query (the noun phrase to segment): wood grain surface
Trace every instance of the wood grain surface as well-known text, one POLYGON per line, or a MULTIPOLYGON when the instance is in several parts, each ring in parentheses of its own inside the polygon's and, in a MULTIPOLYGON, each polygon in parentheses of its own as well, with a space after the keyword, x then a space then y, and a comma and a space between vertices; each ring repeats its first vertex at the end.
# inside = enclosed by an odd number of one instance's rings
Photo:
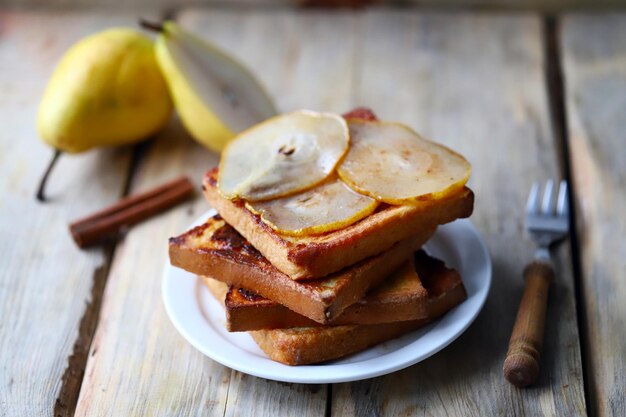
MULTIPOLYGON (((207 415, 223 415, 231 370, 207 359, 184 340, 176 331, 167 317, 161 299, 161 282, 163 267, 167 259, 167 239, 183 229, 207 207, 198 194, 194 201, 182 205, 142 223, 131 230, 123 242, 118 245, 109 276, 98 327, 92 345, 76 412, 76 416, 166 415, 195 415, 197 408, 204 409, 207 415), (190 378, 195 374, 202 377, 190 378)), ((190 140, 175 121, 161 133, 146 152, 143 159, 136 168, 136 174, 131 185, 132 192, 147 189, 183 174, 198 181, 203 171, 203 165, 214 164, 216 157, 190 140)))
MULTIPOLYGON (((117 248, 108 283, 99 326, 93 344, 77 409, 77 416, 170 415, 323 415, 326 405, 327 390, 325 386, 311 386, 279 383, 239 374, 208 359, 191 347, 173 327, 163 308, 160 289, 163 265, 167 260, 167 238, 182 233, 193 220, 210 207, 199 194, 196 201, 135 227, 117 248)), ((240 12, 211 10, 184 12, 179 19, 183 25, 230 51, 255 71, 283 110, 300 106, 341 111, 349 107, 352 63, 350 54, 342 55, 341 50, 351 50, 354 43, 352 17, 348 15, 240 12), (333 95, 318 85, 337 85, 333 95)), ((169 130, 160 135, 139 166, 131 190, 145 188, 184 173, 199 182, 204 171, 217 164, 217 156, 191 141, 177 124, 173 123, 169 130)))
POLYGON ((624 126, 626 121, 626 14, 589 16, 577 15, 566 16, 562 21, 561 44, 564 74, 566 82, 566 98, 572 173, 574 178, 582 273, 582 304, 586 325, 586 372, 592 408, 601 416, 626 415, 626 304, 623 300, 626 296, 626 246, 623 241, 626 234, 626 159, 624 126))
POLYGON ((485 238, 493 256, 494 277, 490 297, 475 323, 456 341, 435 356, 400 372, 356 383, 311 386, 273 382, 229 370, 199 353, 175 330, 164 310, 160 290, 168 237, 179 234, 209 206, 201 196, 132 228, 121 243, 82 251, 76 248, 66 228, 70 221, 117 201, 127 187, 137 193, 185 173, 199 186, 202 173, 217 162, 217 156, 192 141, 176 119, 131 159, 132 149, 99 150, 62 158, 49 183, 50 202, 44 205, 34 202, 35 185, 52 151, 37 140, 34 121, 39 100, 54 64, 67 47, 85 35, 113 25, 133 25, 138 12, 111 13, 106 11, 0 12, 0 234, 0 416, 73 416, 73 400, 78 398, 76 416, 316 415, 353 416, 388 415, 542 415, 577 416, 586 414, 580 343, 583 338, 589 413, 604 416, 625 414, 626 333, 623 272, 626 268, 626 222, 620 214, 626 210, 626 153, 622 149, 626 97, 626 15, 569 15, 562 19, 559 33, 565 80, 566 115, 581 256, 582 298, 576 303, 569 243, 555 250, 557 276, 550 289, 541 371, 537 385, 520 391, 502 378, 502 365, 523 287, 522 272, 534 249, 523 228, 523 205, 532 182, 561 177, 562 148, 555 137, 549 109, 545 34, 542 18, 533 14, 425 12, 412 9, 326 10, 313 9, 212 7, 184 9, 175 14, 182 25, 233 53, 253 70, 275 98, 281 112, 301 107, 342 112, 356 105, 370 105, 382 118, 400 121, 464 154, 474 166, 470 185, 477 195, 473 221, 485 238), (61 383, 70 356, 78 364, 61 383), (578 332, 576 304, 581 311, 583 333, 578 332), (81 363, 87 363, 83 380, 81 363))
POLYGON ((508 384, 502 376, 502 367, 523 287, 522 271, 532 255, 533 245, 523 230, 523 211, 528 191, 534 181, 560 177, 549 115, 544 73, 542 24, 538 17, 529 15, 449 14, 380 11, 367 14, 361 26, 363 47, 359 53, 356 102, 370 104, 385 118, 403 121, 427 136, 442 142, 463 153, 474 166, 470 185, 476 192, 476 206, 472 219, 485 238, 492 254, 494 271, 491 293, 483 310, 472 327, 450 346, 431 358, 399 373, 357 383, 337 385, 333 389, 332 415, 584 415, 585 408, 570 256, 567 246, 561 246, 556 256, 557 276, 550 293, 541 373, 536 387, 520 390, 508 384))
POLYGON ((93 285, 102 285, 107 276, 111 247, 81 251, 74 244, 67 228, 70 221, 117 200, 123 192, 130 164, 131 149, 97 150, 78 155, 66 155, 62 157, 48 184, 49 203, 39 204, 34 197, 38 181, 52 153, 51 149, 38 140, 35 124, 38 103, 56 62, 70 45, 86 35, 109 26, 133 23, 133 17, 126 14, 63 12, 56 13, 20 12, 1 12, 0 17, 0 112, 1 116, 0 143, 0 255, 0 416, 32 416, 51 415, 61 384, 61 380, 74 344, 79 338, 79 324, 89 302, 93 285))

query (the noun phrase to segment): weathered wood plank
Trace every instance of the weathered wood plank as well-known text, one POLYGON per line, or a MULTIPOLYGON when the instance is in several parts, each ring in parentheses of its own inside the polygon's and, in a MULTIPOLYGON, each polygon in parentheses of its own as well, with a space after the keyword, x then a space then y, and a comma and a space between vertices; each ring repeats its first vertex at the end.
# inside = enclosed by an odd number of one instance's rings
MULTIPOLYGON (((167 261, 166 244, 168 237, 181 233, 196 216, 208 209, 208 204, 199 195, 196 201, 134 228, 117 249, 105 295, 100 324, 96 334, 77 409, 77 416, 124 415, 302 415, 323 415, 326 407, 326 387, 284 384, 243 375, 215 363, 194 350, 172 327, 162 306, 160 290, 162 265, 167 261)), ((354 41, 353 17, 349 14, 332 15, 324 13, 303 14, 285 11, 263 12, 211 11, 189 10, 179 16, 182 24, 230 51, 255 70, 283 111, 301 106, 342 111, 350 106, 354 41)), ((184 173, 199 183, 203 172, 217 163, 217 157, 194 143, 175 125, 160 136, 140 166, 132 188, 139 189, 184 173)))
POLYGON ((384 118, 400 120, 466 155, 474 167, 470 186, 476 191, 476 208, 472 219, 485 237, 493 257, 494 279, 490 297, 474 325, 452 345, 433 357, 404 371, 376 379, 333 386, 332 415, 584 415, 585 408, 570 256, 567 245, 560 248, 557 259, 558 277, 551 289, 541 374, 537 386, 523 390, 512 387, 502 377, 502 366, 523 286, 521 276, 524 265, 531 259, 533 246, 523 231, 523 210, 530 185, 536 180, 560 177, 549 115, 543 68, 543 38, 540 18, 530 15, 459 14, 418 13, 409 11, 373 11, 365 16, 357 68, 362 69, 356 89, 356 102, 371 105, 384 118))
MULTIPOLYGON (((421 6, 445 8, 482 9, 488 8, 508 10, 536 10, 546 12, 569 10, 599 10, 611 8, 624 8, 623 0, 231 0, 227 2, 223 0, 204 0, 203 5, 224 6, 222 5, 245 7, 268 7, 318 6, 325 7, 333 6, 344 7, 385 4, 392 6, 421 6)), ((12 6, 26 8, 31 7, 59 7, 70 8, 85 7, 105 9, 109 10, 113 7, 127 9, 151 7, 165 8, 194 6, 198 4, 197 0, 4 0, 4 4, 12 6)))
POLYGON ((623 239, 626 234, 626 159, 624 125, 626 118, 626 14, 589 16, 572 15, 562 18, 561 44, 564 72, 571 166, 575 188, 576 206, 582 270, 582 307, 586 321, 586 375, 589 382, 590 406, 598 416, 626 415, 626 316, 626 282, 624 274, 626 270, 626 246, 623 239))
POLYGON ((256 416, 323 416, 325 411, 327 398, 327 386, 318 384, 312 385, 284 383, 253 377, 233 370, 224 417, 237 417, 245 415, 256 416))
POLYGON ((110 26, 133 23, 133 16, 113 14, 5 12, 0 14, 0 110, 2 125, 0 132, 0 271, 0 415, 44 416, 52 414, 67 361, 79 333, 79 325, 96 278, 103 280, 108 267, 110 249, 79 250, 71 239, 67 226, 70 221, 116 200, 122 194, 130 163, 131 149, 97 150, 76 156, 63 156, 49 181, 48 194, 51 200, 46 204, 36 203, 34 196, 38 180, 52 154, 51 150, 38 140, 35 125, 37 107, 47 81, 57 61, 69 46, 85 35, 110 26))
MULTIPOLYGON (((196 415, 199 408, 207 415, 223 415, 230 374, 230 370, 206 359, 178 335, 167 317, 161 301, 161 280, 163 266, 167 259, 167 238, 182 230, 207 208, 199 197, 192 202, 182 205, 134 227, 117 248, 109 276, 99 323, 92 345, 76 412, 76 416, 163 415, 196 415)), ((198 181, 204 167, 215 163, 215 157, 190 140, 177 123, 173 122, 165 131, 159 134, 133 179, 132 190, 139 191, 157 185, 184 173, 198 181)))
POLYGON ((181 23, 211 41, 231 52, 254 72, 273 95, 281 112, 302 108, 343 111, 351 105, 353 62, 352 53, 357 41, 354 36, 356 21, 352 13, 281 10, 267 11, 220 11, 213 9, 206 11, 190 9, 179 14, 181 23))

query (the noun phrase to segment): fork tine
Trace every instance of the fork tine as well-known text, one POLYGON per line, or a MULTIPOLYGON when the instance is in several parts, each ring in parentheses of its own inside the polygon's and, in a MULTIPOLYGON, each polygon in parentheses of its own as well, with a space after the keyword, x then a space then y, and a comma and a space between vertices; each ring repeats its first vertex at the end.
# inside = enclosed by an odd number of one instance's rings
POLYGON ((566 181, 562 180, 559 186, 559 191, 557 201, 557 214, 561 216, 568 215, 569 211, 568 202, 568 185, 566 181))
POLYGON ((527 204, 527 213, 532 214, 537 213, 539 208, 539 202, 540 184, 539 182, 535 182, 532 187, 528 197, 527 204))
POLYGON ((544 192, 542 204, 542 214, 552 214, 554 210, 554 206, 553 202, 554 198, 554 180, 548 180, 545 187, 544 192))

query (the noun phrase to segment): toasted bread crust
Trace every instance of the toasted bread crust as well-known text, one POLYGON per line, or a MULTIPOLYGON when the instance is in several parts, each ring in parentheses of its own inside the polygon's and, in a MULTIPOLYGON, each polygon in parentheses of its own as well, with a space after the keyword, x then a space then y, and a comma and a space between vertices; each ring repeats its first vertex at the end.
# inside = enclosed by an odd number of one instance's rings
POLYGON ((456 270, 448 268, 442 260, 429 256, 423 251, 418 251, 415 255, 415 264, 417 274, 422 278, 422 283, 427 290, 429 295, 429 315, 432 317, 438 317, 444 314, 449 310, 467 298, 467 293, 458 273, 456 270))
MULTIPOLYGON (((417 319, 427 317, 429 313, 428 306, 428 292, 421 284, 420 280, 411 262, 407 262, 386 279, 381 288, 377 287, 355 303, 345 309, 341 315, 330 321, 329 325, 369 324, 417 319)), ((278 303, 262 297, 248 290, 231 286, 225 297, 226 319, 226 326, 229 331, 242 331, 309 326, 320 326, 321 324, 307 318, 278 303)), ((212 279, 204 277, 204 281, 212 279)))
POLYGON ((229 286, 223 282, 219 281, 209 278, 203 277, 203 282, 207 287, 215 298, 223 305, 224 305, 227 294, 229 290, 229 286))
MULTIPOLYGON (((456 286, 449 291, 450 295, 445 302, 441 297, 437 302, 438 307, 432 309, 428 317, 418 320, 402 321, 391 323, 337 326, 333 327, 300 327, 288 329, 260 330, 250 332, 251 336, 264 352, 273 360, 289 365, 301 365, 322 362, 340 358, 402 335, 427 324, 466 298, 462 284, 456 286)), ((219 281, 205 278, 205 283, 216 298, 223 304, 225 300, 228 285, 219 281)), ((439 279, 437 281, 447 281, 439 279)))
POLYGON ((289 365, 302 365, 323 362, 340 358, 365 349, 387 340, 393 339, 429 323, 430 319, 379 324, 329 327, 304 327, 289 329, 261 330, 250 332, 251 336, 263 351, 273 360, 289 365))
MULTIPOLYGON (((332 321, 330 325, 376 324, 419 319, 441 315, 466 298, 465 290, 458 271, 446 267, 444 263, 420 251, 416 255, 419 265, 409 262, 385 280, 382 284, 371 290, 360 300, 346 309, 341 315, 332 321)), ((319 326, 320 324, 290 310, 284 306, 242 288, 230 287, 225 295, 226 323, 228 331, 245 331, 310 326, 319 326)), ((212 279, 204 277, 204 281, 210 286, 212 279)))
POLYGON ((341 314, 345 308, 360 300, 368 289, 378 284, 388 275, 403 264, 413 252, 423 245, 435 231, 434 226, 424 229, 410 238, 399 242, 386 252, 362 261, 320 280, 303 282, 297 282, 278 270, 230 226, 218 216, 209 219, 206 223, 169 240, 169 252, 171 264, 196 274, 213 278, 238 287, 253 288, 258 294, 275 301, 304 316, 323 324, 327 324, 341 314))
POLYGON ((203 184, 205 197, 218 213, 255 247, 278 269, 295 280, 319 278, 340 270, 361 260, 388 250, 396 243, 408 238, 424 228, 453 221, 458 218, 467 217, 472 214, 474 197, 472 191, 466 187, 446 199, 429 201, 409 206, 394 206, 384 205, 373 214, 343 229, 316 236, 297 237, 281 235, 262 222, 259 216, 247 210, 242 201, 232 201, 222 197, 217 188, 217 168, 205 173, 203 184))

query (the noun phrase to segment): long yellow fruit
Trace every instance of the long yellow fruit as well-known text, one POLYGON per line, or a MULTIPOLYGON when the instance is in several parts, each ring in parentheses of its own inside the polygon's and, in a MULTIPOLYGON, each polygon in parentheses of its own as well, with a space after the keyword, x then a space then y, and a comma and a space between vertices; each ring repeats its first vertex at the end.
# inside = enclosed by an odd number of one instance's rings
POLYGON ((167 21, 161 25, 143 24, 153 29, 158 29, 160 33, 156 41, 157 60, 165 76, 178 113, 185 127, 195 139, 212 150, 219 151, 239 132, 276 114, 276 110, 271 99, 260 84, 250 72, 225 52, 205 41, 183 30, 173 22, 167 21))
POLYGON ((163 127, 171 115, 172 106, 164 79, 155 60, 153 45, 150 39, 135 30, 120 28, 114 28, 89 36, 71 47, 58 64, 48 84, 39 108, 37 125, 40 136, 47 143, 57 149, 67 152, 81 152, 96 146, 105 146, 125 144, 142 139, 163 127))
POLYGON ((45 200, 43 191, 46 179, 61 152, 77 153, 99 146, 113 146, 127 144, 141 140, 160 130, 168 121, 172 112, 172 104, 165 80, 156 60, 152 41, 143 34, 131 29, 121 28, 112 28, 87 37, 73 45, 62 58, 51 77, 40 104, 37 120, 37 128, 41 139, 57 151, 41 183, 37 196, 41 201, 45 200))

